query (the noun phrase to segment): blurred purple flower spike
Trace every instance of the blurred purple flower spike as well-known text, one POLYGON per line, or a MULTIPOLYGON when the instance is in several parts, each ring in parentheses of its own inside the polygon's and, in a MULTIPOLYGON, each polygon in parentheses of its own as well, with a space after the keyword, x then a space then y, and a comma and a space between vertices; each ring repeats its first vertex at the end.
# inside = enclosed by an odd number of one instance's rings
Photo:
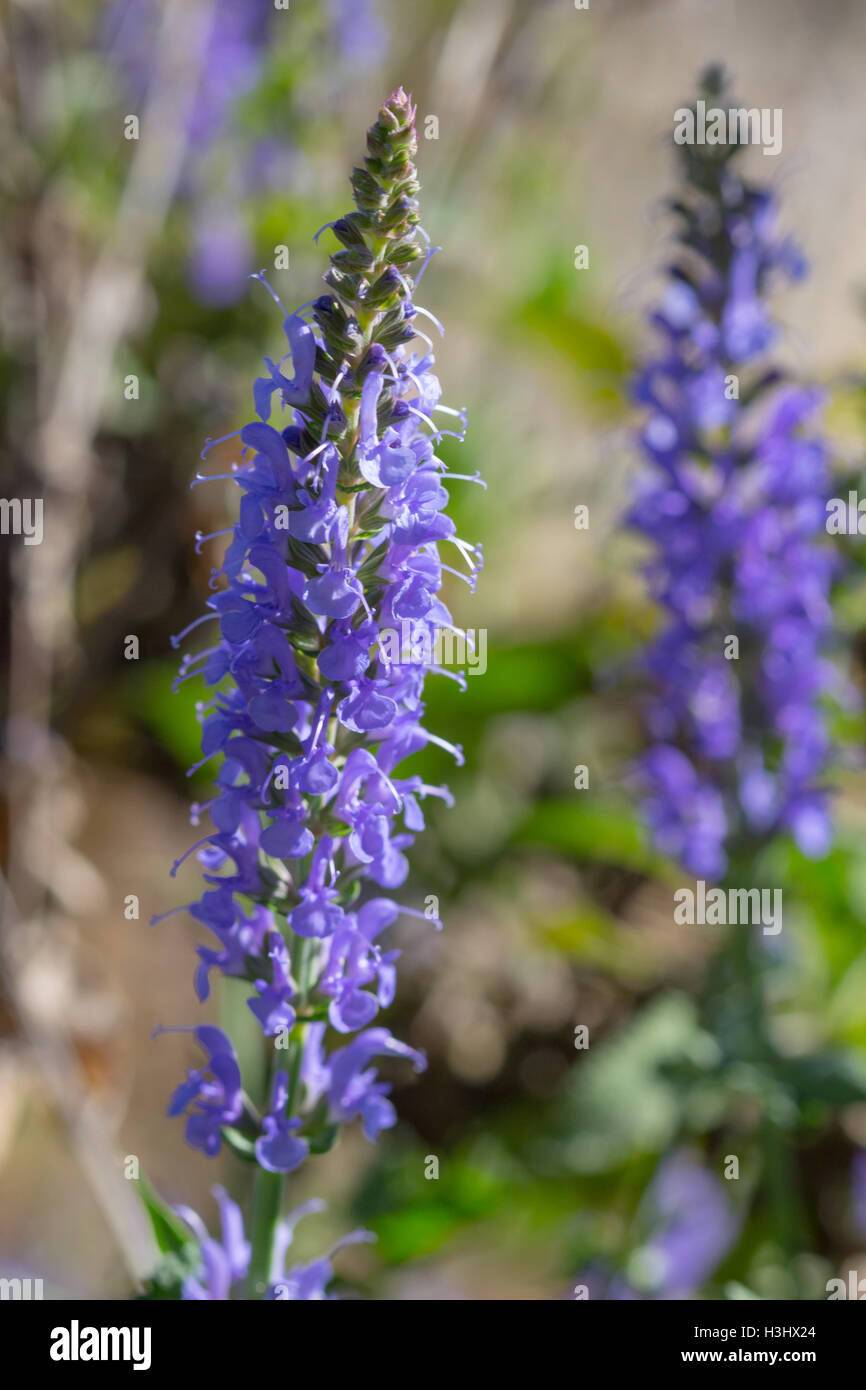
POLYGON ((674 206, 680 219, 679 250, 653 321, 659 348, 634 381, 634 399, 646 412, 639 442, 646 460, 628 520, 653 546, 646 572, 649 591, 665 614, 662 629, 644 656, 653 694, 645 715, 652 746, 640 767, 646 817, 657 847, 700 877, 723 878, 732 841, 790 831, 804 853, 820 857, 829 847, 828 795, 820 783, 830 751, 821 698, 835 680, 824 653, 831 626, 829 595, 835 561, 824 537, 829 479, 826 449, 813 429, 821 395, 787 380, 764 359, 778 335, 766 301, 772 280, 801 277, 805 268, 790 243, 777 237, 775 194, 744 182, 734 167, 739 146, 681 146, 685 182, 674 206))

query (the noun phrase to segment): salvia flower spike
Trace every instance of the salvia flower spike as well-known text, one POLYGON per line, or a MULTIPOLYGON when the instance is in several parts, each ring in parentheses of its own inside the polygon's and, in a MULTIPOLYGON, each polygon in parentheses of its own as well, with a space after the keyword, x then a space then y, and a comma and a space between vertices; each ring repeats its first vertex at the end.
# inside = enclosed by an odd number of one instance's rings
MULTIPOLYGON (((629 519, 651 542, 654 553, 647 571, 651 592, 665 612, 661 632, 645 656, 654 691, 647 718, 652 744, 641 765, 646 814, 658 848, 703 878, 722 878, 736 846, 753 845, 787 829, 806 853, 821 854, 829 844, 827 797, 821 786, 829 745, 820 699, 834 679, 825 652, 830 630, 831 555, 821 541, 829 482, 825 447, 813 429, 820 394, 795 384, 766 360, 778 333, 766 303, 773 279, 801 277, 805 269, 796 248, 776 234, 776 199, 771 191, 748 184, 737 172, 738 145, 680 146, 684 167, 683 190, 673 205, 682 224, 664 295, 652 319, 660 345, 635 382, 635 398, 647 410, 640 442, 647 464, 629 519)), ((720 73, 708 73, 704 95, 722 103, 720 73)))
MULTIPOLYGON (((203 866, 205 889, 188 910, 214 939, 198 949, 197 993, 207 999, 213 970, 248 982, 248 1006, 271 1045, 270 1085, 260 1113, 246 1096, 233 1042, 213 1025, 194 1029, 204 1060, 173 1093, 171 1113, 185 1115, 187 1140, 209 1156, 227 1143, 259 1165, 249 1256, 233 1208, 220 1198, 231 1239, 202 1241, 202 1273, 188 1282, 187 1297, 218 1296, 243 1276, 251 1297, 272 1296, 281 1240, 281 1186, 284 1176, 332 1143, 337 1127, 359 1118, 369 1140, 395 1122, 395 1112, 373 1063, 378 1057, 406 1058, 419 1071, 426 1061, 376 1021, 395 993, 397 951, 387 946, 387 931, 402 913, 438 921, 395 898, 408 878, 406 851, 424 825, 423 801, 430 795, 450 800, 448 790, 399 771, 404 759, 433 741, 461 761, 461 751, 425 728, 423 694, 438 631, 454 624, 439 595, 444 568, 438 543, 453 542, 457 566, 473 581, 482 561, 479 548, 459 538, 446 512, 445 464, 436 455, 440 390, 414 290, 432 251, 418 219, 414 108, 401 89, 385 102, 367 137, 367 158, 352 174, 355 208, 330 226, 339 244, 324 278, 327 292, 283 321, 286 353, 266 364, 252 391, 256 416, 238 432, 241 455, 230 475, 240 491, 239 511, 207 605, 218 634, 202 652, 184 660, 179 679, 200 675, 215 693, 202 706, 202 764, 215 760, 216 795, 193 812, 212 824, 193 848, 203 866)), ((283 1281, 295 1297, 317 1297, 326 1261, 311 1275, 296 1270, 283 1281)), ((448 433, 463 438, 463 412, 447 411, 448 433)))

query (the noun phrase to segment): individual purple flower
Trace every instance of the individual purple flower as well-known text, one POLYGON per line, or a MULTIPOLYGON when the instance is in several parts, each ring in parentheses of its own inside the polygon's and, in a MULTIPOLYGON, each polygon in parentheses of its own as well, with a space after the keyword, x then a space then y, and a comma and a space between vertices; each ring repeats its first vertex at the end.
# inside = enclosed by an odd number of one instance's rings
MULTIPOLYGON (((211 1237, 200 1217, 190 1207, 178 1206, 174 1209, 198 1239, 200 1262, 195 1273, 187 1276, 182 1283, 181 1299, 185 1301, 228 1301, 236 1286, 248 1276, 251 1248, 245 1237, 241 1210, 221 1187, 214 1187, 213 1193, 219 1209, 221 1225, 221 1240, 211 1237)), ((292 1245, 295 1227, 305 1216, 323 1211, 326 1205, 317 1199, 312 1199, 296 1208, 278 1223, 275 1231, 269 1283, 263 1296, 266 1301, 299 1301, 332 1300, 337 1296, 327 1293, 327 1286, 333 1277, 332 1258, 338 1250, 348 1245, 375 1240, 372 1233, 359 1229, 337 1241, 325 1255, 307 1264, 285 1269, 286 1254, 292 1245)))
POLYGON ((294 1229, 299 1219, 311 1212, 323 1211, 324 1204, 314 1199, 298 1208, 279 1224, 276 1234, 271 1272, 271 1281, 265 1296, 268 1301, 334 1301, 337 1295, 327 1293, 327 1287, 333 1277, 333 1258, 338 1251, 350 1245, 375 1241, 375 1234, 362 1229, 356 1229, 336 1241, 324 1255, 304 1265, 297 1265, 285 1270, 285 1257, 293 1239, 294 1229))
POLYGON ((288 1034, 294 1025, 296 1014, 292 1003, 294 992, 290 972, 290 961, 285 943, 280 933, 272 932, 269 936, 271 969, 270 979, 255 980, 258 997, 247 999, 248 1006, 259 1022, 265 1035, 271 1037, 288 1034))
POLYGON ((314 1107, 321 1098, 326 1102, 328 1119, 335 1124, 344 1124, 360 1116, 365 1136, 373 1142, 381 1131, 396 1124, 396 1113, 389 1099, 390 1085, 378 1081, 376 1070, 368 1065, 374 1057, 387 1054, 411 1060, 416 1071, 423 1071, 427 1063, 423 1054, 394 1039, 385 1028, 371 1028, 357 1035, 352 1042, 325 1057, 322 1045, 325 1025, 313 1024, 308 1031, 301 1072, 308 1104, 314 1107))
POLYGON ((346 927, 331 938, 327 961, 319 982, 320 992, 331 998, 328 1014, 331 1025, 341 1033, 354 1032, 370 1023, 381 1007, 387 1007, 392 1001, 396 987, 396 961, 399 957, 399 951, 382 952, 374 938, 393 922, 401 912, 399 906, 389 899, 377 898, 368 901, 355 913, 346 915, 346 927), (364 989, 368 985, 375 985, 375 990, 364 989))
POLYGON ((178 1086, 171 1097, 168 1112, 171 1116, 187 1114, 186 1137, 188 1143, 213 1158, 221 1150, 223 1127, 235 1125, 243 1113, 243 1103, 240 1071, 232 1043, 220 1029, 206 1025, 192 1030, 198 1043, 208 1056, 206 1066, 188 1072, 187 1079, 178 1086))
POLYGON ((201 1264, 197 1273, 189 1276, 183 1282, 181 1296, 184 1301, 229 1300, 233 1285, 246 1277, 250 1256, 250 1246, 244 1236, 242 1211, 221 1186, 213 1188, 213 1194, 218 1206, 221 1226, 221 1240, 212 1239, 198 1214, 188 1207, 180 1205, 174 1209, 198 1239, 201 1264))
POLYGON ((653 321, 658 347, 637 377, 633 393, 645 416, 639 442, 646 462, 628 520, 653 546, 646 573, 649 590, 663 612, 662 628, 644 656, 652 693, 645 716, 652 746, 640 767, 645 813, 658 848, 701 877, 722 878, 733 842, 790 832, 806 855, 822 855, 829 846, 828 796, 822 782, 830 745, 820 701, 835 679, 825 652, 831 626, 829 594, 834 565, 824 537, 829 478, 826 449, 815 432, 820 393, 792 384, 766 358, 779 333, 768 308, 768 292, 775 281, 800 277, 804 265, 790 243, 777 235, 775 195, 746 182, 736 170, 737 146, 681 146, 686 178, 674 206, 680 219, 678 250, 653 321))
POLYGON ((269 1172, 289 1173, 299 1166, 308 1155, 310 1145, 304 1140, 296 1137, 294 1132, 300 1127, 302 1122, 299 1118, 289 1119, 286 1112, 289 1099, 288 1079, 286 1071, 278 1071, 273 1079, 270 1108, 262 1122, 262 1134, 256 1141, 255 1152, 258 1163, 269 1172))

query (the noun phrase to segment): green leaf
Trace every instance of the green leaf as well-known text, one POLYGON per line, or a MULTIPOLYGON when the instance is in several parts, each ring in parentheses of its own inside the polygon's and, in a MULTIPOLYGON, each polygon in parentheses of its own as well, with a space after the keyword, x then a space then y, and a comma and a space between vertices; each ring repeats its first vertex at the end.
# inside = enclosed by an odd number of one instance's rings
POLYGON ((514 836, 515 843, 542 845, 577 858, 586 858, 647 872, 656 871, 659 865, 658 859, 646 846, 642 828, 625 807, 613 803, 588 798, 585 793, 575 793, 575 801, 563 799, 545 801, 534 807, 514 836))
POLYGON ((664 1072, 677 1059, 702 1056, 708 1049, 707 1035, 700 1029, 694 1004, 687 996, 671 994, 652 1001, 615 1035, 593 1047, 569 1077, 554 1122, 564 1166, 573 1172, 587 1174, 602 1172, 644 1154, 660 1152, 671 1143, 683 1119, 683 1099, 664 1072))
MULTIPOLYGON (((152 661, 142 665, 121 683, 122 695, 127 708, 171 754, 184 772, 201 758, 201 730, 196 714, 196 703, 201 697, 200 682, 190 681, 173 690, 172 685, 178 668, 174 663, 152 661)), ((205 778, 212 774, 205 768, 205 778)))
POLYGON ((376 1224, 380 1253, 386 1260, 398 1264, 430 1256, 443 1247, 459 1228, 460 1223, 454 1212, 442 1204, 430 1204, 381 1217, 376 1224))
POLYGON ((778 1067, 779 1076, 792 1090, 801 1106, 815 1101, 832 1108, 866 1101, 866 1071, 853 1057, 840 1053, 826 1053, 782 1061, 778 1067))
POLYGON ((138 1181, 137 1189, 150 1221, 159 1250, 163 1253, 179 1252, 190 1244, 191 1238, 188 1229, 174 1211, 161 1199, 145 1177, 141 1176, 138 1181))

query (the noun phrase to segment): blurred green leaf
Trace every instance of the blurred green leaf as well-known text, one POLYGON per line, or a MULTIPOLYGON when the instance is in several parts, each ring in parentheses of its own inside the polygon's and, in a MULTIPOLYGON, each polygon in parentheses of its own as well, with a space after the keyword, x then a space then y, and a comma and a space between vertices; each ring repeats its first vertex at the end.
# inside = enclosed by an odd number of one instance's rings
POLYGON ((513 843, 541 845, 578 859, 593 859, 603 863, 615 863, 623 867, 648 872, 659 869, 659 859, 646 846, 643 830, 639 822, 620 805, 576 791, 573 801, 564 799, 543 801, 535 806, 513 837, 513 843))
POLYGON ((663 1067, 681 1057, 704 1052, 707 1044, 692 1001, 685 995, 669 994, 653 1001, 613 1036, 593 1046, 571 1073, 554 1123, 562 1148, 562 1162, 578 1173, 602 1172, 640 1154, 660 1152, 671 1142, 681 1119, 680 1098, 675 1086, 663 1074, 663 1067))
POLYGON ((196 712, 196 703, 201 697, 201 682, 188 681, 174 691, 172 685, 178 669, 173 663, 152 661, 138 664, 123 683, 123 694, 127 707, 168 751, 174 756, 179 766, 184 772, 201 758, 200 737, 201 731, 196 712))

